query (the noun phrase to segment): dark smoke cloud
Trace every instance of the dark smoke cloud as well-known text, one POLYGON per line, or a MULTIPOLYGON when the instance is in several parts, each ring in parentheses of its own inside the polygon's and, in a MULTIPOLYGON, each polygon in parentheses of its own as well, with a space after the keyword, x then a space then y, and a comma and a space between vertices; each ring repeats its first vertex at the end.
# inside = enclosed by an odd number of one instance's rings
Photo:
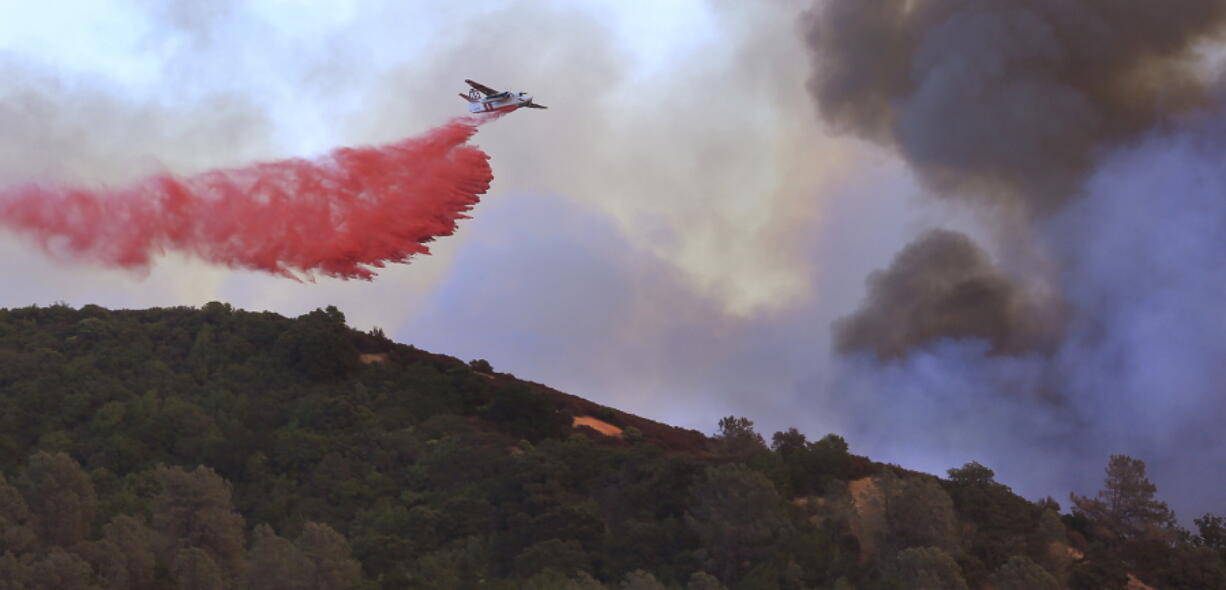
MULTIPOLYGON (((1185 3, 1176 10, 1158 3, 1122 3, 1105 0, 1070 2, 1062 0, 891 0, 880 2, 832 0, 809 12, 804 18, 805 35, 816 69, 808 84, 822 116, 834 129, 863 137, 898 151, 925 184, 939 194, 998 206, 986 209, 997 229, 1011 231, 1004 248, 1011 257, 1033 256, 1034 244, 1027 219, 1056 212, 1076 195, 1102 156, 1180 113, 1210 105, 1209 85, 1196 69, 1202 43, 1219 35, 1226 20, 1226 3, 1205 0, 1185 3)), ((910 270, 895 283, 878 283, 874 297, 910 305, 866 303, 865 309, 843 325, 837 339, 842 351, 870 348, 885 358, 901 355, 912 346, 941 338, 988 338, 995 354, 1033 350, 1005 326, 1035 326, 1054 311, 1031 308, 1038 317, 1022 318, 1011 300, 1006 277, 963 286, 979 291, 944 294, 972 298, 971 305, 919 304, 932 296, 922 276, 937 284, 948 283, 947 266, 931 264, 910 270)))
POLYGON ((1216 0, 1187 0, 1180 3, 1048 0, 830 0, 806 15, 804 32, 817 69, 808 84, 823 117, 836 129, 897 149, 928 185, 941 193, 1008 202, 1031 214, 1049 211, 1074 195, 1102 150, 1136 137, 1173 114, 1208 105, 1207 90, 1194 71, 1197 44, 1220 36, 1226 17, 1226 3, 1216 0))
POLYGON ((1226 444, 1213 438, 1226 414, 1221 398, 1223 245, 1226 212, 1221 82, 1206 66, 1226 25, 1226 2, 1205 0, 1178 3, 1044 0, 827 0, 801 20, 815 69, 808 86, 821 115, 833 129, 877 143, 899 154, 929 189, 987 216, 1000 253, 996 266, 965 238, 929 236, 903 250, 891 268, 870 278, 868 297, 861 310, 835 327, 839 352, 874 352, 839 356, 824 382, 812 385, 825 407, 842 415, 847 436, 871 455, 933 472, 975 457, 1030 496, 1094 489, 1107 455, 1123 452, 1148 461, 1162 494, 1186 518, 1221 509, 1221 480, 1205 481, 1204 466, 1222 463, 1226 444), (958 296, 962 284, 975 296, 958 296))
POLYGON ((989 343, 993 354, 1017 353, 1030 349, 1037 341, 1037 328, 1024 313, 1030 305, 1021 289, 992 264, 987 255, 964 234, 945 230, 934 230, 922 236, 899 253, 888 269, 869 276, 867 297, 859 310, 836 324, 836 349, 843 353, 871 352, 884 359, 898 358, 912 350, 941 339, 981 339, 989 343))

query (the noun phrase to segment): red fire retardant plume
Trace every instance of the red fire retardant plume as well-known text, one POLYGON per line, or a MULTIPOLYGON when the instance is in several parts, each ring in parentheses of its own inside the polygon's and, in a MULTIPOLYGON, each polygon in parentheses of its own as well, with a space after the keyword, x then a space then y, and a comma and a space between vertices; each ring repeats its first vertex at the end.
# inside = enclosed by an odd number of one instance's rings
POLYGON ((291 276, 321 274, 344 278, 372 279, 372 269, 407 261, 414 255, 429 253, 426 243, 451 233, 489 187, 493 177, 486 153, 467 143, 484 119, 455 119, 423 135, 380 147, 343 148, 316 159, 292 159, 182 177, 162 174, 121 189, 100 189, 27 187, 0 191, 0 224, 34 237, 48 253, 126 268, 148 268, 152 256, 171 249, 186 252, 215 263, 291 276))

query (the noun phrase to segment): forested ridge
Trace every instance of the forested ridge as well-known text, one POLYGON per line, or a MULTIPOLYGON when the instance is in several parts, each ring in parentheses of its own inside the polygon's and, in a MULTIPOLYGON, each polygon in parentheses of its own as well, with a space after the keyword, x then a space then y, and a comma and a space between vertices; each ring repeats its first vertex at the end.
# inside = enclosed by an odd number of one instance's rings
POLYGON ((1112 456, 1098 496, 1030 501, 1013 494, 988 468, 972 461, 937 478, 853 455, 837 434, 812 441, 793 428, 764 439, 745 418, 724 418, 710 437, 627 414, 500 373, 483 360, 465 362, 389 341, 379 330, 355 332, 332 306, 293 319, 211 303, 203 307, 133 310, 56 306, 0 310, 0 589, 285 589, 398 588, 781 590, 988 589, 1007 590, 1155 588, 1159 590, 1226 588, 1226 525, 1214 514, 1195 519, 1196 531, 1181 529, 1136 458, 1112 456))

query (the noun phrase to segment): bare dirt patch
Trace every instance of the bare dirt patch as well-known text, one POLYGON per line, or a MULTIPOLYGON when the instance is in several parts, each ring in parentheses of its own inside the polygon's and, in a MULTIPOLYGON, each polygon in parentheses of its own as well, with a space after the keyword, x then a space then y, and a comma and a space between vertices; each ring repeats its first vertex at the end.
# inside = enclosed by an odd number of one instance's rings
POLYGON ((367 354, 361 354, 359 357, 360 362, 364 364, 381 363, 387 361, 388 353, 369 353, 367 354))
POLYGON ((870 476, 849 482, 848 487, 857 517, 852 520, 852 532, 860 542, 861 548, 861 561, 866 561, 874 557, 877 552, 877 538, 885 531, 885 498, 877 477, 870 476))
POLYGON ((575 416, 572 421, 572 427, 577 428, 581 426, 585 426, 594 430, 603 435, 618 438, 622 438, 622 429, 591 416, 575 416))
POLYGON ((1126 587, 1127 590, 1154 590, 1152 587, 1142 582, 1134 575, 1130 573, 1128 576, 1128 581, 1126 587))

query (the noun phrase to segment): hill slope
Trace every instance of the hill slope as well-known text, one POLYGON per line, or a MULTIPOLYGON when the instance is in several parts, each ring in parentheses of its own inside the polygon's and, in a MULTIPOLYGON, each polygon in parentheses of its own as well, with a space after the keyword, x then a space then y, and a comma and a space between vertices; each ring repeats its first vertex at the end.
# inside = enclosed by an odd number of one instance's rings
POLYGON ((1158 588, 1226 587, 1226 565, 1211 526, 1199 536, 1116 539, 1102 532, 1102 516, 1058 516, 1054 502, 1032 503, 1013 494, 978 463, 951 472, 945 480, 852 456, 837 435, 811 442, 794 430, 774 434, 770 449, 746 419, 725 419, 714 437, 668 426, 493 371, 486 361, 463 362, 348 328, 334 307, 292 319, 211 303, 203 307, 125 311, 61 306, 0 310, 0 585, 21 588, 601 588, 966 588, 1123 588, 1129 571, 1158 588))

